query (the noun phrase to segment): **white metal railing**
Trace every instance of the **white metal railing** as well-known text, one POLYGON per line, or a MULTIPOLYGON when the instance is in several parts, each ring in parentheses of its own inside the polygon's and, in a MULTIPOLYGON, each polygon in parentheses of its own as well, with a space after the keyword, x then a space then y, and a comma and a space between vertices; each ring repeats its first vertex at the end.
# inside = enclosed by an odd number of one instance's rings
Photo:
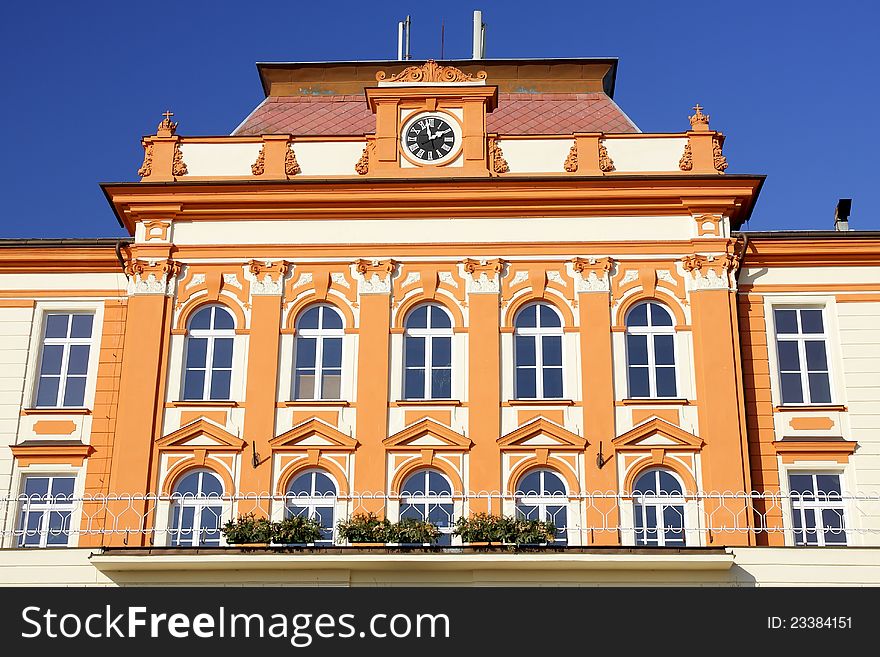
POLYGON ((880 524, 865 526, 854 519, 880 516, 880 493, 802 495, 777 492, 710 492, 639 495, 609 491, 571 494, 500 493, 482 491, 439 495, 370 493, 324 496, 257 493, 214 496, 136 494, 130 495, 30 497, 24 496, 0 498, 0 547, 9 548, 22 547, 124 545, 170 546, 226 545, 219 530, 226 521, 251 512, 277 521, 292 513, 319 515, 325 521, 327 537, 317 545, 345 545, 336 537, 335 525, 355 514, 371 512, 391 520, 407 517, 430 520, 442 528, 441 545, 459 544, 451 531, 456 519, 480 512, 553 521, 558 531, 556 544, 574 546, 601 544, 679 546, 747 544, 748 535, 784 534, 788 544, 823 545, 865 543, 864 536, 875 537, 866 542, 880 544, 880 524), (803 515, 804 506, 816 509, 812 516, 803 515))

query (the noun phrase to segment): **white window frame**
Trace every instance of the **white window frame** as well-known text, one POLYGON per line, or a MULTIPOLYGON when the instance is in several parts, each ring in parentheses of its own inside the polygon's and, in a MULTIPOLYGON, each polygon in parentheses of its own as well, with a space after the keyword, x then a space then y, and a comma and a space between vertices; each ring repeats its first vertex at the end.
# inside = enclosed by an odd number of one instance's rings
POLYGON ((779 398, 781 405, 794 406, 826 405, 835 403, 835 389, 832 368, 832 356, 829 343, 828 320, 828 314, 825 304, 773 304, 771 312, 773 316, 773 349, 776 361, 776 376, 779 389, 779 398), (812 401, 809 386, 809 380, 806 357, 806 342, 821 340, 824 344, 830 400, 818 402, 812 401), (785 341, 796 342, 798 349, 799 373, 803 402, 785 401, 783 397, 782 380, 782 372, 779 354, 779 342, 780 338, 785 341), (780 334, 775 323, 775 310, 795 310, 798 323, 798 334, 780 334), (822 334, 806 334, 802 332, 800 310, 821 310, 823 329, 822 334))
MULTIPOLYGON (((566 399, 566 367, 565 320, 561 312, 556 308, 554 304, 543 301, 527 303, 517 311, 513 319, 513 377, 514 399, 523 400, 566 399), (558 397, 548 397, 544 396, 543 347, 543 341, 545 337, 560 337, 562 391, 558 397), (521 395, 517 387, 518 371, 522 367, 518 366, 517 338, 521 336, 535 337, 535 397, 526 397, 521 395), (558 318, 560 323, 559 327, 517 327, 517 320, 521 313, 535 306, 545 306, 552 310, 558 318)), ((522 366, 523 369, 533 369, 533 366, 522 366)), ((537 314, 537 321, 540 321, 540 310, 537 314)))
MULTIPOLYGON (((655 300, 647 300, 635 304, 627 310, 624 320, 625 333, 624 338, 626 377, 628 398, 637 399, 677 399, 683 397, 681 389, 679 358, 679 351, 675 326, 676 319, 674 314, 667 305, 655 300), (636 397, 632 395, 632 387, 630 377, 630 364, 628 335, 647 335, 646 343, 648 360, 649 392, 648 397, 636 397), (673 359, 672 367, 674 375, 676 390, 674 396, 659 396, 657 392, 656 373, 657 369, 654 338, 658 335, 668 335, 672 337, 673 359), (653 304, 660 306, 667 312, 672 320, 672 324, 668 326, 638 326, 630 327, 628 321, 629 316, 638 306, 653 304)), ((648 321, 650 322, 651 313, 648 309, 648 321)), ((659 367, 669 368, 668 364, 659 367)), ((640 364, 635 367, 644 367, 640 364)))
POLYGON ((638 547, 652 547, 654 543, 639 543, 635 520, 642 509, 642 527, 645 532, 649 529, 656 530, 658 540, 655 546, 660 547, 666 546, 665 527, 663 523, 664 515, 661 511, 663 507, 672 506, 682 507, 682 524, 681 531, 683 539, 683 545, 674 544, 675 548, 689 545, 689 503, 685 495, 685 486, 679 475, 670 468, 658 467, 651 467, 639 472, 633 480, 634 484, 645 475, 652 474, 662 471, 672 476, 678 484, 682 494, 673 495, 665 494, 659 494, 649 495, 632 493, 633 515, 633 544, 638 547), (644 521, 646 517, 643 510, 647 507, 655 507, 655 525, 650 529, 644 521))
MULTIPOLYGON (((788 502, 785 506, 785 519, 787 541, 789 545, 801 547, 826 547, 824 531, 818 522, 821 518, 821 514, 813 514, 818 523, 814 525, 817 541, 815 545, 797 542, 794 521, 794 515, 798 510, 811 509, 818 511, 825 509, 831 509, 841 512, 843 517, 843 529, 846 539, 845 543, 835 543, 830 545, 840 547, 853 545, 853 528, 846 498, 847 494, 846 479, 844 470, 837 468, 818 465, 810 467, 804 465, 797 467, 788 467, 783 470, 784 489, 788 502), (792 493, 789 478, 792 475, 830 475, 838 477, 842 499, 838 502, 814 500, 804 500, 792 493), (798 507, 796 508, 796 496, 798 507)), ((801 532, 806 536, 807 526, 802 521, 801 532)), ((816 482, 814 477, 814 493, 816 489, 816 482)))
POLYGON ((188 318, 186 334, 183 345, 183 364, 181 382, 181 400, 186 401, 231 401, 234 397, 233 392, 235 384, 236 354, 236 315, 229 308, 222 304, 212 303, 200 307, 188 318), (210 393, 213 374, 214 342, 216 338, 232 339, 232 348, 229 391, 225 399, 212 399, 210 393), (205 366, 205 374, 201 397, 195 398, 186 398, 186 379, 189 369, 197 370, 202 368, 190 368, 188 361, 189 344, 190 338, 207 339, 205 366), (193 329, 188 325, 198 313, 211 308, 218 308, 229 314, 232 319, 233 329, 193 329))
POLYGON ((293 352, 291 384, 291 399, 295 401, 339 401, 344 398, 343 389, 343 375, 345 367, 345 319, 342 313, 331 304, 322 303, 308 306, 299 313, 296 319, 293 352), (313 397, 303 397, 298 394, 296 383, 297 371, 296 362, 299 338, 312 338, 316 340, 315 351, 315 385, 313 397), (338 397, 323 397, 323 352, 324 340, 329 338, 341 339, 340 384, 339 382, 340 393, 338 397), (315 329, 299 328, 299 323, 304 314, 313 308, 319 308, 319 327, 315 329), (342 329, 327 329, 322 327, 324 315, 328 311, 336 314, 342 322, 342 329))
POLYGON ((24 482, 27 477, 58 477, 74 479, 73 500, 73 509, 68 529, 68 539, 66 545, 49 546, 45 545, 49 535, 42 536, 40 547, 76 547, 78 543, 82 521, 83 477, 84 473, 81 467, 36 464, 23 468, 17 468, 13 480, 14 484, 10 491, 10 497, 15 503, 7 507, 6 516, 3 523, 6 529, 7 540, 0 538, 0 547, 9 547, 18 548, 20 539, 19 530, 21 507, 20 498, 24 493, 24 482))
POLYGON ((564 528, 557 526, 557 530, 563 530, 566 538, 566 544, 570 544, 569 536, 573 528, 573 518, 568 484, 564 476, 555 469, 547 467, 536 467, 521 474, 518 478, 514 492, 514 510, 516 517, 520 516, 520 505, 538 507, 538 519, 542 521, 549 521, 556 523, 547 510, 547 506, 560 506, 565 509, 566 519, 564 528), (531 495, 519 489, 519 483, 528 475, 538 471, 540 475, 541 492, 531 495), (563 495, 545 493, 545 487, 544 476, 547 472, 558 478, 562 484, 564 491, 563 495))
POLYGON ((298 472, 289 479, 284 495, 283 516, 288 517, 290 503, 307 509, 307 517, 312 518, 316 517, 318 508, 328 508, 332 510, 332 526, 324 529, 331 529, 331 539, 320 539, 315 543, 325 545, 335 543, 337 535, 336 526, 339 515, 338 511, 339 491, 339 483, 333 475, 325 469, 318 467, 298 472), (332 496, 315 494, 315 473, 326 475, 336 490, 332 496), (299 495, 290 492, 290 488, 295 480, 306 475, 312 475, 309 495, 299 495))
POLYGON ((409 473, 402 481, 399 496, 398 519, 402 518, 400 514, 404 506, 416 506, 422 513, 422 519, 427 521, 429 517, 430 506, 439 505, 449 505, 452 509, 452 514, 449 519, 449 524, 445 527, 439 527, 441 534, 448 535, 451 543, 458 506, 455 501, 454 487, 449 477, 437 467, 425 467, 409 473), (429 492, 429 472, 434 472, 443 477, 452 493, 448 495, 442 494, 433 494, 429 492), (425 495, 407 495, 405 484, 413 477, 422 474, 425 478, 425 495))
MULTIPOLYGON (((453 392, 455 388, 455 344, 454 333, 455 321, 451 314, 442 304, 429 302, 419 304, 410 309, 404 319, 403 354, 403 360, 402 365, 403 377, 401 393, 404 400, 416 400, 420 399, 429 400, 446 400, 453 399, 453 392), (433 341, 434 337, 448 337, 450 344, 450 397, 433 397, 432 383, 433 361, 433 341), (422 307, 432 307, 441 311, 449 318, 450 328, 410 328, 406 324, 414 311, 422 307), (414 366, 407 366, 406 350, 408 337, 425 338, 424 360, 422 367, 414 366), (420 398, 411 398, 406 396, 406 384, 407 370, 424 369, 424 396, 420 398)), ((428 324, 434 311, 428 311, 428 324)))
MULTIPOLYGON (((227 505, 225 485, 221 476, 210 468, 198 468, 189 471, 178 477, 172 490, 167 519, 168 545, 174 547, 207 547, 215 544, 202 545, 200 538, 202 532, 201 525, 201 512, 205 507, 220 507, 220 516, 218 522, 218 533, 224 523, 224 519, 227 515, 227 505), (175 492, 180 482, 185 478, 195 473, 204 473, 214 476, 219 481, 222 491, 219 497, 201 494, 195 496, 188 494, 180 495, 175 492), (174 528, 174 518, 178 517, 182 523, 183 508, 194 508, 193 525, 190 537, 185 541, 174 542, 175 532, 180 536, 182 524, 174 528)), ((225 545, 225 540, 221 532, 218 545, 225 545)))

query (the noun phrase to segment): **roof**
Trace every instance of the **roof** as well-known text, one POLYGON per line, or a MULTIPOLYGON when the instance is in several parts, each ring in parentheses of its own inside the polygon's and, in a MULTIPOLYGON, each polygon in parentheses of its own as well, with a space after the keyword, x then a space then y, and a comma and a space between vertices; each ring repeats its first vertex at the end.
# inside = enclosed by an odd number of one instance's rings
MULTIPOLYGON (((526 135, 555 135, 579 132, 636 133, 640 130, 607 94, 600 92, 582 93, 499 93, 498 108, 487 116, 487 130, 492 133, 526 135)), ((369 134, 375 131, 375 116, 370 110, 363 95, 334 95, 304 96, 269 96, 234 130, 233 135, 288 134, 296 136, 333 136, 369 134)))

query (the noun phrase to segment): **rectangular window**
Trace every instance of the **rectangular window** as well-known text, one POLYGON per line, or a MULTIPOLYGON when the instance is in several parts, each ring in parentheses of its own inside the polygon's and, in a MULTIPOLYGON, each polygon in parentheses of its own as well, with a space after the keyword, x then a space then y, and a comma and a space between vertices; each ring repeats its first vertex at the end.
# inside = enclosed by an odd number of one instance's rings
POLYGON ((65 546, 69 545, 71 517, 74 509, 73 496, 75 478, 71 476, 29 476, 24 479, 22 492, 19 497, 19 521, 17 534, 19 547, 32 547, 65 546))
POLYGON ((83 407, 92 337, 94 315, 86 313, 48 313, 45 317, 35 400, 35 407, 83 407))
POLYGON ((774 308, 778 368, 780 379, 781 400, 783 404, 827 404, 832 402, 828 361, 827 338, 824 325, 823 310, 819 308, 774 308))
POLYGON ((788 476, 791 499, 792 527, 794 532, 794 541, 796 545, 811 546, 846 545, 847 541, 844 506, 841 491, 840 475, 835 473, 792 473, 788 476))

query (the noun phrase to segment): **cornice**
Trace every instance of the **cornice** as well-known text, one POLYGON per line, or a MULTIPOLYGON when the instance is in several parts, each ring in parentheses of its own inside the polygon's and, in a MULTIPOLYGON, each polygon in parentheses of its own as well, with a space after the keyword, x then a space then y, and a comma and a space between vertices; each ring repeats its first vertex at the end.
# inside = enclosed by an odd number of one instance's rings
POLYGON ((750 237, 740 266, 749 268, 772 267, 853 266, 880 266, 880 235, 873 235, 858 237, 849 236, 838 238, 821 236, 795 239, 786 236, 772 237, 750 237))

